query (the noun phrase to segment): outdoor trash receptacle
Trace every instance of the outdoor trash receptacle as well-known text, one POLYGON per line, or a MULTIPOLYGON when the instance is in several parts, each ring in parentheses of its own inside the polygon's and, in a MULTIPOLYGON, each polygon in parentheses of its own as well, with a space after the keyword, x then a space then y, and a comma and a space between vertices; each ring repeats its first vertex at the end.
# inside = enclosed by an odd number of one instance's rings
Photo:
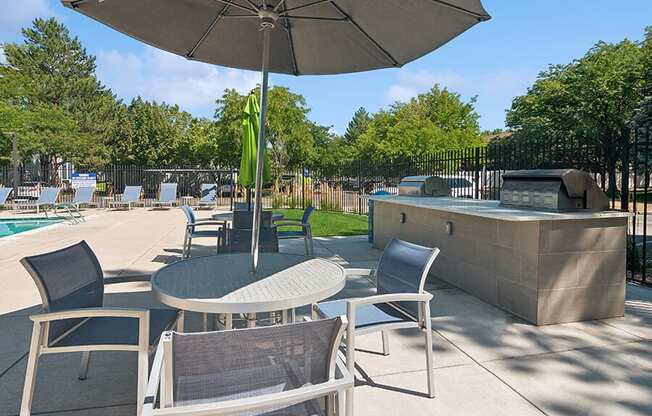
MULTIPOLYGON (((369 198, 368 203, 368 241, 373 244, 373 206, 374 200, 371 198, 369 198)), ((372 192, 372 196, 387 196, 392 195, 386 191, 378 191, 373 193, 372 192)))

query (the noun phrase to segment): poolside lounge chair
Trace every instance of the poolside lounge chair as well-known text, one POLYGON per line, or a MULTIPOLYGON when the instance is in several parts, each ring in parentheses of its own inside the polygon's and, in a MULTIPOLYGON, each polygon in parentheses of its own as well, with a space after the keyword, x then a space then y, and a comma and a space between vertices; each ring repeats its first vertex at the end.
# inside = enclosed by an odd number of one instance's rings
POLYGON ((59 209, 64 209, 70 216, 73 222, 86 221, 80 210, 80 205, 87 205, 91 203, 95 189, 94 187, 80 187, 75 190, 75 194, 72 202, 66 203, 57 203, 54 207, 55 215, 59 209))
POLYGON ((125 207, 130 210, 133 205, 140 202, 140 197, 142 190, 142 186, 126 186, 120 200, 109 201, 108 206, 110 209, 112 206, 125 207))
POLYGON ((201 184, 201 196, 198 202, 197 206, 198 208, 207 207, 216 207, 217 203, 218 185, 214 183, 212 184, 201 184))
POLYGON ((183 245, 182 258, 189 258, 190 256, 191 247, 193 238, 215 238, 217 242, 220 235, 220 228, 224 225, 224 221, 205 219, 197 219, 193 210, 190 206, 182 205, 181 208, 186 216, 187 220, 187 223, 184 236, 184 241, 183 245), (211 229, 198 229, 199 227, 203 227, 205 226, 211 226, 211 229))
POLYGON ((9 196, 13 190, 13 188, 5 187, 0 187, 0 206, 2 206, 6 205, 7 201, 7 200, 9 196))
POLYGON ((28 202, 20 204, 19 206, 25 210, 31 210, 35 209, 37 214, 42 210, 47 218, 48 214, 48 208, 53 208, 56 204, 57 199, 61 189, 60 187, 46 187, 42 189, 42 190, 37 200, 33 202, 28 202))
POLYGON ((303 238, 305 243, 306 255, 311 257, 314 253, 314 250, 311 227, 309 223, 309 219, 314 209, 312 206, 308 206, 304 211, 301 219, 283 219, 274 222, 277 227, 285 227, 290 226, 296 229, 292 230, 284 230, 278 232, 278 238, 280 239, 303 238))
POLYGON ((338 357, 338 350, 347 323, 344 316, 333 319, 304 322, 286 325, 187 334, 172 332, 164 333, 156 353, 145 400, 138 405, 143 407, 142 416, 171 415, 261 415, 266 414, 295 416, 330 414, 345 415, 345 394, 353 389, 353 377, 338 357), (326 398, 327 410, 322 409, 320 398, 326 398))
POLYGON ((160 186, 159 196, 157 200, 153 203, 154 207, 161 207, 165 205, 169 205, 171 207, 177 203, 177 183, 161 183, 160 186))
MULTIPOLYGON (((155 345, 161 333, 172 328, 176 324, 178 330, 183 331, 183 313, 173 309, 118 308, 103 307, 104 281, 102 268, 87 242, 83 241, 72 246, 49 253, 23 258, 21 262, 34 280, 41 296, 43 312, 30 316, 33 326, 20 412, 21 416, 30 416, 39 357, 44 354, 82 351, 81 367, 78 378, 83 381, 87 375, 91 351, 132 351, 138 354, 137 403, 143 403, 148 378, 148 354, 150 347, 155 345)), ((56 394, 56 387, 49 394, 56 394)))
MULTIPOLYGON (((424 290, 425 282, 431 267, 439 252, 439 248, 429 248, 396 239, 392 239, 383 251, 375 273, 377 289, 377 295, 353 299, 345 299, 323 302, 313 305, 313 317, 329 318, 346 313, 350 324, 347 331, 346 365, 352 374, 355 363, 355 336, 376 332, 382 332, 383 353, 389 356, 388 330, 402 328, 416 327, 424 330, 428 388, 428 397, 434 397, 434 379, 432 355, 432 335, 429 303, 433 296, 424 290)), ((347 396, 347 407, 353 405, 347 396)))

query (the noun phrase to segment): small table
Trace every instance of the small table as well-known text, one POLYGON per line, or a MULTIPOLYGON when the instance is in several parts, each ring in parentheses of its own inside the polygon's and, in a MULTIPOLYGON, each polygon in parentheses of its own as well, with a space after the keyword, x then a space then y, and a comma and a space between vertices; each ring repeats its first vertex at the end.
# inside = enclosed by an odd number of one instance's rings
POLYGON ((232 328, 231 314, 251 314, 280 311, 284 311, 284 321, 287 321, 287 311, 317 302, 334 295, 345 287, 345 270, 339 265, 328 260, 319 258, 311 258, 299 255, 276 253, 260 253, 257 273, 251 272, 251 257, 249 253, 236 253, 192 258, 168 265, 160 269, 152 276, 151 283, 154 296, 163 303, 169 306, 188 311, 227 315, 226 329, 232 328))
MULTIPOLYGON (((210 216, 214 220, 229 222, 233 222, 233 212, 225 212, 221 213, 217 213, 210 216)), ((273 213, 271 219, 272 217, 272 222, 277 221, 284 219, 284 215, 281 213, 273 213)))

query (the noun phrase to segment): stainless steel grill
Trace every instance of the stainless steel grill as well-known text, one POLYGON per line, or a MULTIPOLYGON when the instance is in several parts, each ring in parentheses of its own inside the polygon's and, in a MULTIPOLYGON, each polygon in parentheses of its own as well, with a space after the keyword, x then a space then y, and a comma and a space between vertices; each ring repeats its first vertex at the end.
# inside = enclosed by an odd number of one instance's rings
POLYGON ((449 196, 452 194, 447 180, 438 176, 409 176, 403 178, 399 184, 399 195, 404 196, 449 196))
POLYGON ((581 210, 600 211, 608 209, 609 205, 608 198, 595 182, 589 173, 574 169, 553 169, 549 170, 525 170, 506 172, 503 176, 503 184, 500 197, 501 205, 513 206, 560 211, 570 211, 581 210))

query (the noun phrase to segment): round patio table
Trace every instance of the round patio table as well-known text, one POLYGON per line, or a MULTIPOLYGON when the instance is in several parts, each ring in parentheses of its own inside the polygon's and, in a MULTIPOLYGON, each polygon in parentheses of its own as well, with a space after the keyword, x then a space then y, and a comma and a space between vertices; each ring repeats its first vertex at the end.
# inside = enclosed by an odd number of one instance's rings
MULTIPOLYGON (((230 222, 232 222, 233 218, 233 212, 224 212, 220 213, 217 213, 210 216, 214 220, 230 222)), ((284 219, 284 215, 281 213, 273 213, 272 216, 272 221, 278 221, 284 219)))
POLYGON ((151 280, 152 290, 156 298, 166 305, 187 311, 227 315, 225 327, 232 327, 230 316, 234 314, 253 314, 267 312, 283 311, 284 321, 287 321, 287 311, 317 302, 334 295, 345 287, 345 270, 339 265, 328 260, 284 253, 261 253, 256 273, 251 272, 251 257, 249 253, 236 253, 192 258, 164 266, 153 275, 151 280))

